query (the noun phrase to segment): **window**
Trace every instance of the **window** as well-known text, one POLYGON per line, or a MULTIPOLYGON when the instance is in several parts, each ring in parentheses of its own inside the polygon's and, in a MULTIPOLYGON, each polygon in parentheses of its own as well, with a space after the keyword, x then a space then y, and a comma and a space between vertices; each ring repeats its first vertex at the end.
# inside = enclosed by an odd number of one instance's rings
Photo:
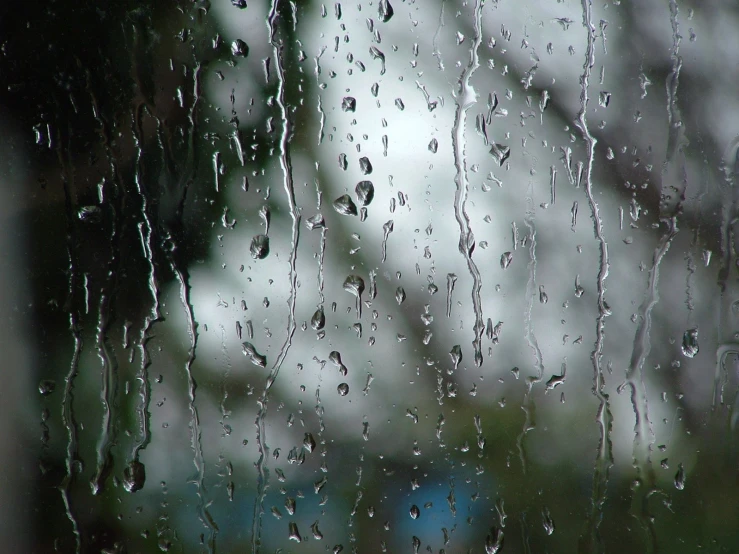
POLYGON ((326 2, 219 0, 88 3, 59 0, 0 8, 0 129, 0 226, 4 374, 2 391, 0 525, 3 543, 13 552, 512 552, 736 552, 737 532, 739 301, 735 232, 737 219, 737 9, 729 2, 390 0, 326 2))

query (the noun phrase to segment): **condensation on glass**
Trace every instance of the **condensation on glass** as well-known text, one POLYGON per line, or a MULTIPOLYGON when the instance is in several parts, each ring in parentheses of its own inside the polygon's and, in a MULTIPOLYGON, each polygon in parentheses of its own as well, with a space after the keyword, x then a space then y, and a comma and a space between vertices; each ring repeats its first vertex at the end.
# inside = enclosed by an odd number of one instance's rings
POLYGON ((739 12, 731 2, 639 1, 378 0, 349 2, 213 0, 94 3, 61 0, 0 8, 0 177, 0 298, 4 361, 0 447, 0 550, 19 552, 416 552, 582 552, 736 552, 739 473, 739 113, 737 106, 739 12))

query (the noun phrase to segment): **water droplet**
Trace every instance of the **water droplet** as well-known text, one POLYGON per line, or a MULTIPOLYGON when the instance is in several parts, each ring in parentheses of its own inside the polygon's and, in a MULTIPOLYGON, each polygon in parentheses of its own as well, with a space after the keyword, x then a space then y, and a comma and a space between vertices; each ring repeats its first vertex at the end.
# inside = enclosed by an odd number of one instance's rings
POLYGON ((232 5, 240 9, 244 9, 248 6, 246 0, 231 0, 232 5))
POLYGON ((513 258, 512 253, 509 251, 502 254, 500 260, 500 264, 502 269, 507 269, 511 263, 513 258))
POLYGON ((546 304, 548 301, 548 296, 545 291, 544 285, 540 285, 539 288, 539 299, 541 304, 546 304))
POLYGON ((361 157, 359 161, 360 170, 364 176, 372 173, 373 169, 372 165, 368 157, 361 157))
POLYGON ((599 105, 602 107, 608 107, 610 101, 611 95, 611 93, 606 91, 601 91, 599 95, 599 105))
POLYGON ((410 514, 411 518, 415 520, 416 519, 420 516, 420 511, 417 505, 412 505, 410 509, 410 514))
POLYGON ((47 396, 51 394, 55 391, 56 387, 56 381, 47 379, 40 381, 38 389, 40 394, 43 396, 47 396))
POLYGON ((311 526, 311 531, 315 540, 322 540, 324 536, 322 532, 319 529, 318 525, 318 521, 316 520, 311 526))
POLYGON ((348 96, 343 98, 341 107, 344 112, 356 112, 356 98, 348 96))
POLYGON ((242 39, 237 39, 232 42, 231 47, 231 51, 233 56, 244 57, 248 56, 249 50, 248 46, 242 39))
POLYGON ((397 108, 401 111, 402 111, 406 108, 405 107, 404 103, 401 98, 396 98, 395 100, 395 104, 397 108))
POLYGON ((123 485, 125 490, 132 493, 142 489, 145 483, 145 468, 143 464, 136 460, 132 460, 126 467, 123 474, 123 485))
POLYGON ((496 554, 500 553, 503 547, 504 539, 504 535, 502 529, 500 529, 493 527, 490 534, 486 536, 485 546, 485 550, 486 554, 496 554))
POLYGON ((255 348, 254 345, 248 342, 244 342, 242 345, 243 353, 253 364, 263 368, 266 367, 266 356, 259 354, 255 348))
POLYGON ((356 297, 360 300, 362 294, 365 289, 365 285, 364 280, 360 277, 356 275, 349 275, 345 280, 343 284, 343 289, 356 297))
POLYGON ((378 12, 379 18, 383 23, 387 23, 394 15, 394 10, 392 6, 388 0, 380 0, 378 8, 378 12))
POLYGON ((343 215, 350 215, 355 216, 358 214, 357 207, 349 195, 345 194, 338 198, 333 202, 333 206, 335 210, 339 213, 343 215))
POLYGON ((682 343, 682 352, 686 357, 691 358, 695 357, 699 353, 698 332, 698 328, 691 328, 693 329, 686 330, 683 336, 682 343))
POLYGON ((396 290, 395 296, 396 302, 397 300, 398 305, 400 305, 405 301, 406 297, 406 293, 403 287, 398 287, 396 290))
POLYGON ((265 235, 261 234, 253 237, 250 247, 250 252, 253 259, 263 259, 267 257, 269 253, 269 238, 265 235))
POLYGON ((80 221, 87 223, 98 223, 101 219, 102 214, 101 210, 99 206, 82 206, 78 211, 78 217, 80 221))
POLYGON ((315 330, 321 330, 325 325, 326 320, 324 310, 322 305, 314 313, 311 319, 311 327, 315 330))
POLYGON ((437 139, 433 139, 429 142, 428 149, 429 151, 433 153, 437 153, 438 149, 438 143, 437 139))
POLYGON ((453 364, 456 371, 463 357, 461 347, 460 345, 454 345, 451 350, 449 354, 453 364))
POLYGON ((365 180, 366 181, 361 181, 356 185, 355 190, 358 200, 361 206, 365 206, 369 205, 372 201, 374 197, 374 186, 372 182, 365 180))
POLYGON ((342 383, 338 385, 337 390, 340 396, 346 396, 349 392, 349 385, 346 383, 342 383))
POLYGON ((683 490, 685 486, 686 477, 684 467, 682 463, 678 463, 678 469, 675 476, 674 481, 674 486, 679 490, 683 490))
POLYGON ((547 535, 552 535, 555 529, 554 523, 549 512, 548 508, 544 508, 542 514, 543 522, 543 526, 547 535))
POLYGON ((296 522, 289 522, 289 540, 292 540, 296 542, 301 542, 302 538, 300 534, 296 522))
POLYGON ((319 213, 306 219, 306 227, 310 230, 319 229, 325 227, 325 220, 322 214, 319 213))
POLYGON ((505 162, 509 157, 511 152, 510 147, 504 145, 493 143, 490 150, 490 153, 497 164, 502 167, 505 162))
POLYGON ((311 433, 305 433, 304 437, 303 446, 308 453, 312 453, 316 446, 316 442, 314 438, 311 433))

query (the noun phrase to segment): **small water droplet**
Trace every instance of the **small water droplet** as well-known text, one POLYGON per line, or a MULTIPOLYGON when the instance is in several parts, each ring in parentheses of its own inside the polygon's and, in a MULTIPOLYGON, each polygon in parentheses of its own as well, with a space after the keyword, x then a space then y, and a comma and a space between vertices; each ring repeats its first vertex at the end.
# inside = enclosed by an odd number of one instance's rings
POLYGON ((540 285, 539 288, 539 299, 541 304, 546 304, 548 301, 548 296, 545 291, 544 285, 540 285))
POLYGON ((346 396, 349 392, 349 385, 346 383, 342 383, 338 385, 337 390, 340 396, 346 396))
POLYGON ((416 519, 420 516, 420 510, 416 504, 412 505, 410 509, 410 514, 411 518, 415 520, 416 519))
POLYGON ((322 532, 319 529, 318 525, 318 521, 316 520, 311 526, 311 531, 315 540, 322 540, 324 536, 322 532))
POLYGON ((548 535, 552 535, 554 531, 555 527, 548 508, 544 508, 542 514, 543 520, 543 524, 545 531, 548 535))
POLYGON ((43 396, 47 396, 51 394, 55 391, 56 387, 56 381, 47 379, 40 381, 38 389, 40 394, 43 396))
POLYGON ((438 149, 438 143, 437 139, 433 139, 429 142, 428 149, 429 151, 433 153, 437 153, 438 149))
POLYGON ((461 347, 460 345, 454 345, 451 350, 449 354, 453 364, 456 371, 463 357, 461 347))
POLYGON ((677 490, 684 490, 686 478, 685 473, 684 467, 682 463, 679 463, 677 472, 674 479, 674 484, 677 490))
POLYGON ((266 356, 259 354, 253 344, 249 342, 243 342, 242 345, 243 353, 253 364, 263 368, 266 367, 266 363, 267 361, 266 356))
POLYGON ((691 358, 695 357, 699 353, 698 332, 698 328, 691 328, 693 329, 686 330, 683 336, 682 343, 682 352, 686 357, 691 358))
POLYGON ((502 254, 500 260, 500 264, 502 269, 507 269, 511 263, 513 258, 512 254, 510 251, 502 254))
POLYGON ((406 297, 406 293, 403 287, 398 287, 396 290, 395 296, 396 302, 397 300, 398 305, 400 305, 405 301, 406 297))

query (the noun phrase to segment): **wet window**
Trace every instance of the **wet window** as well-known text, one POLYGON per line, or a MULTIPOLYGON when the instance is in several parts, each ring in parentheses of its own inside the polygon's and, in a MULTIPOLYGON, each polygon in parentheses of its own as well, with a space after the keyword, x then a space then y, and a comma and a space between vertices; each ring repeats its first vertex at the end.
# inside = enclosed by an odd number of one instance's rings
POLYGON ((739 257, 739 110, 737 106, 739 9, 730 2, 435 0, 308 1, 198 0, 90 2, 61 0, 0 6, 0 302, 3 369, 0 390, 0 538, 8 552, 115 553, 331 552, 496 553, 731 552, 739 551, 739 257))

